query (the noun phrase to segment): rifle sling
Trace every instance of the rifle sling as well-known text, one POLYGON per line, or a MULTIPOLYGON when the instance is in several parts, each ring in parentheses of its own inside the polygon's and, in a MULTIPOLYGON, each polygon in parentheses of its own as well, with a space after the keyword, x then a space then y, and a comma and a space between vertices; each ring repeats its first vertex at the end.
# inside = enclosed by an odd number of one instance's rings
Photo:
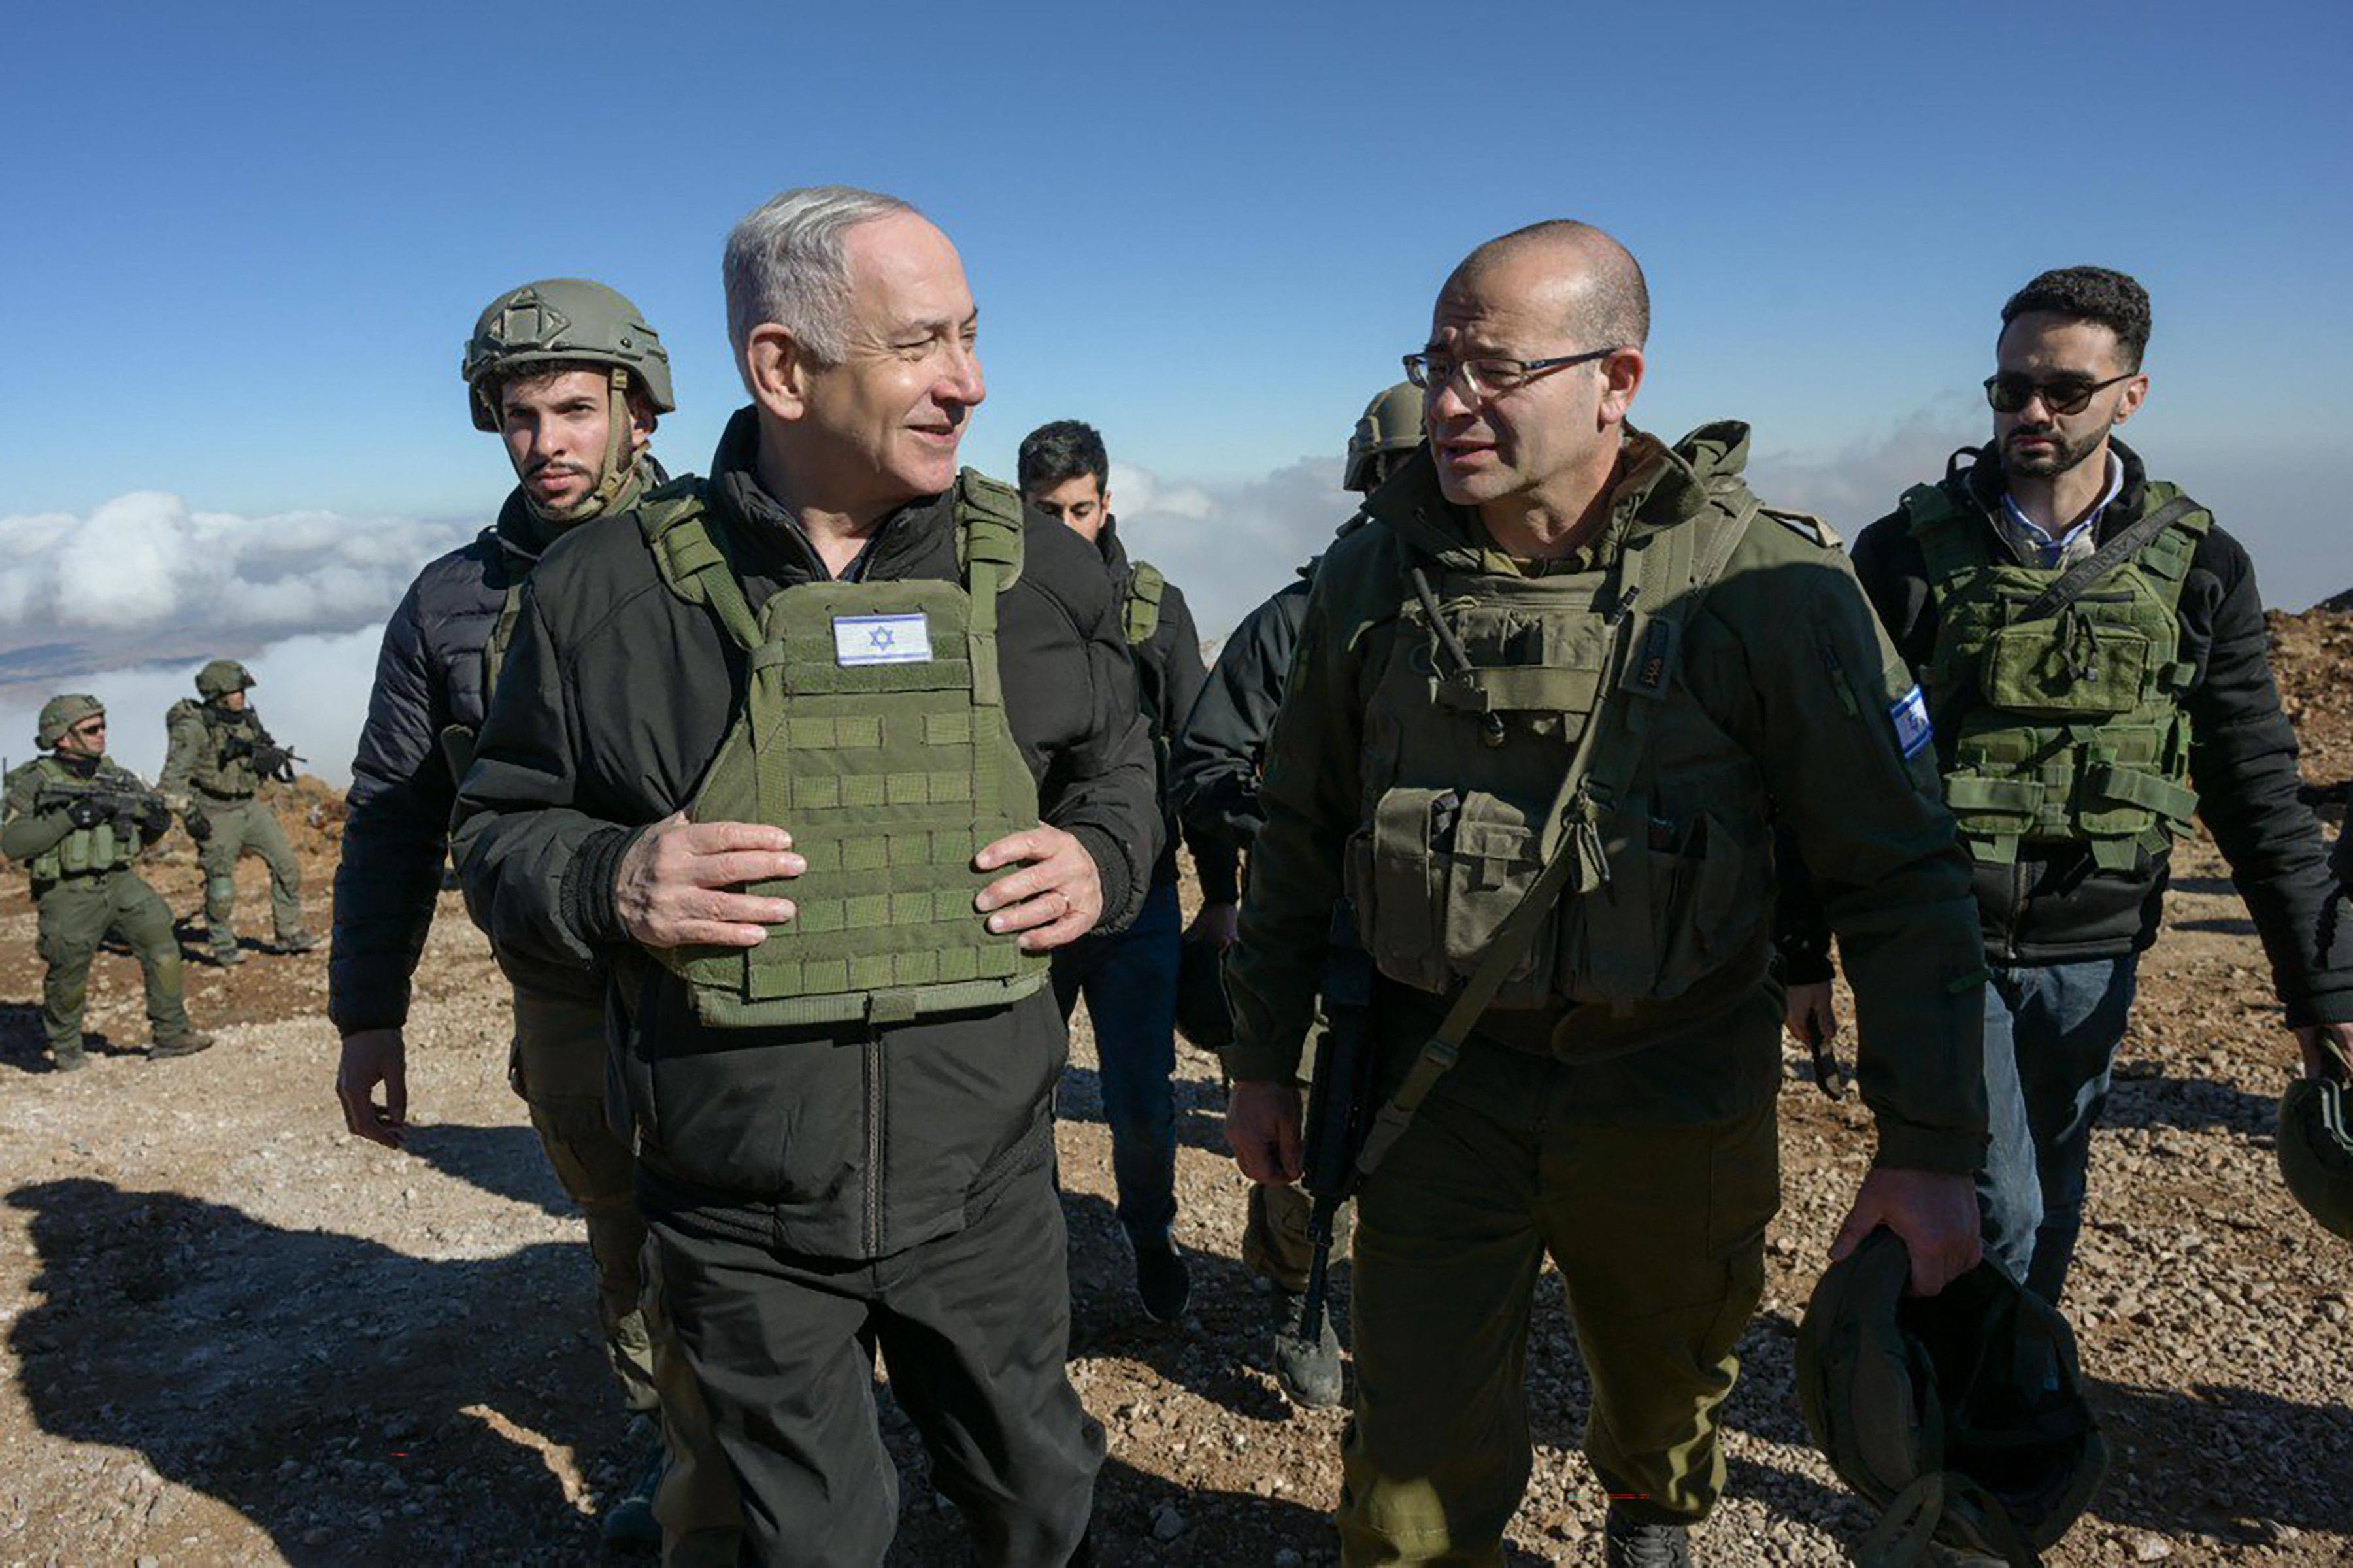
POLYGON ((2044 619, 2064 608, 2107 574, 2137 554, 2174 521, 2200 508, 2191 498, 2182 494, 2140 519, 2062 575, 2020 612, 2012 624, 2044 619))

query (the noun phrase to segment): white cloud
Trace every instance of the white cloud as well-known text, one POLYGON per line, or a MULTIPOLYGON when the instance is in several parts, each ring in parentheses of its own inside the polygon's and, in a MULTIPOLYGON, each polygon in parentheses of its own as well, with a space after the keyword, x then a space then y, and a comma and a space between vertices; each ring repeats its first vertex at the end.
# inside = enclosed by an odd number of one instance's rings
POLYGON ((110 500, 83 517, 55 513, 0 516, 0 638, 38 633, 155 634, 183 632, 249 644, 254 637, 302 630, 347 630, 385 617, 422 563, 472 536, 480 522, 395 517, 351 518, 319 510, 256 517, 194 510, 179 495, 141 490, 110 500))
POLYGON ((1123 540, 1131 554, 1149 560, 1184 591, 1204 638, 1220 639, 1242 616, 1292 579, 1298 566, 1324 549, 1339 525, 1354 513, 1359 498, 1339 488, 1342 466, 1338 458, 1305 458, 1257 479, 1226 487, 1166 482, 1149 470, 1114 464, 1112 490, 1123 540))
MULTIPOLYGON (((349 783, 351 763, 365 714, 382 636, 382 623, 346 632, 302 635, 272 643, 242 659, 257 681, 250 700, 274 738, 308 760, 300 768, 342 787, 349 783)), ((161 772, 165 748, 164 715, 174 702, 195 694, 193 679, 203 660, 142 666, 59 679, 55 689, 90 692, 108 708, 110 756, 153 782, 161 772)), ((0 693, 0 752, 19 761, 33 754, 38 709, 53 692, 16 688, 0 693)))

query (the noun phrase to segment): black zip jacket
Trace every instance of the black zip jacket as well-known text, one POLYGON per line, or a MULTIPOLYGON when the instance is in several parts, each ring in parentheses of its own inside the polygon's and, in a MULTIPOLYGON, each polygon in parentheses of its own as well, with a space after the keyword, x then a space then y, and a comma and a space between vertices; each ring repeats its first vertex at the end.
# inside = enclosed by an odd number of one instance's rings
MULTIPOLYGON (((957 1229, 1004 1181, 1050 1156, 1050 1096, 1066 1058, 1066 1034, 1047 988, 1010 1007, 874 1028, 717 1029, 695 1022, 679 980, 628 942, 614 910, 613 874, 634 833, 684 805, 717 752, 747 687, 745 659, 707 609, 681 601, 661 584, 633 513, 585 523, 552 549, 532 577, 521 625, 458 803, 453 845, 470 911, 497 946, 550 963, 600 963, 609 974, 624 1083, 638 1149, 641 1201, 655 1213, 687 1209, 798 1255, 875 1258, 957 1229)), ((1101 868, 1106 931, 1123 929, 1139 909, 1159 847, 1152 761, 1110 580, 1099 555, 1064 525, 1029 512, 1020 580, 1000 598, 999 656, 1008 721, 1039 784, 1043 818, 1078 836, 1101 868)), ((762 489, 753 471, 757 426, 747 408, 723 434, 704 493, 750 603, 826 573, 795 521, 762 489)), ((857 569, 861 578, 960 581, 950 497, 912 502, 880 526, 857 569)))
POLYGON ((1266 743, 1304 620, 1314 563, 1311 562, 1288 584, 1242 618, 1221 649, 1176 739, 1171 767, 1174 801, 1190 843, 1207 837, 1246 849, 1266 819, 1259 791, 1266 743))
MULTIPOLYGON (((2191 721, 2190 783, 2200 797, 2199 816, 2221 847, 2265 948, 2289 1024, 2353 1020, 2353 965, 2323 929, 2322 915, 2332 884, 2316 821, 2298 798, 2297 742, 2278 699, 2268 661, 2268 635, 2251 560, 2242 544, 2218 526, 2206 532, 2193 556, 2179 600, 2180 658, 2194 663, 2199 675, 2182 700, 2191 721)), ((2160 927, 2170 854, 2147 857, 2131 872, 2102 871, 2081 847, 2023 846, 2016 866, 1977 866, 1976 889, 1989 963, 2034 966, 2126 955, 2151 946, 2160 927)), ((1939 624, 1922 552, 1901 510, 1867 527, 1852 549, 1855 572, 1915 679, 1933 656, 1939 624)), ((1827 934, 1801 878, 1785 889, 1778 939, 1788 979, 1827 978, 1827 934)), ((1989 521, 2006 489, 1996 453, 1989 447, 1956 458, 1941 487, 1965 512, 1989 521)), ((2121 442, 2112 442, 2125 469, 2123 487, 2096 525, 2102 542, 2129 528, 2145 511, 2147 477, 2142 460, 2121 442)))
MULTIPOLYGON (((1141 689, 1143 712, 1152 728, 1156 755, 1173 759, 1182 726, 1207 680, 1198 629, 1183 593, 1174 582, 1166 582, 1154 632, 1142 645, 1131 645, 1141 689)), ((1238 855, 1234 847, 1187 827, 1180 835, 1193 858, 1206 902, 1230 903, 1239 900, 1238 855)), ((1163 848, 1150 876, 1153 886, 1175 884, 1178 879, 1177 847, 1180 833, 1171 774, 1159 779, 1162 806, 1163 848)), ((1135 572, 1117 535, 1115 520, 1106 519, 1096 542, 1124 605, 1135 572)))
MULTIPOLYGON (((334 897, 329 980, 329 1016, 342 1034, 404 1026, 414 972, 434 915, 456 786, 441 747, 440 732, 453 723, 476 731, 483 721, 484 652, 511 584, 524 579, 560 531, 533 514, 519 486, 510 494, 492 527, 423 568, 385 626, 367 718, 357 743, 334 897)), ((600 983, 586 967, 501 957, 514 983, 557 994, 596 995, 600 983)), ((668 478, 649 456, 642 459, 649 486, 668 478)))

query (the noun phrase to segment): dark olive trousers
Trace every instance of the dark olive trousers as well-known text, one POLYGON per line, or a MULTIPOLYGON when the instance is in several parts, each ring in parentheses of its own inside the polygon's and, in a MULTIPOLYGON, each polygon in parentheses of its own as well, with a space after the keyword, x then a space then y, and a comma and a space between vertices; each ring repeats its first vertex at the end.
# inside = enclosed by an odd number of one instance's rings
POLYGON ((140 878, 127 868, 67 878, 48 886, 37 899, 37 952, 47 966, 43 990, 43 1026, 54 1055, 61 1058, 79 1057, 83 1050, 82 1026, 90 965, 110 931, 119 935, 134 952, 142 969, 152 1039, 158 1043, 187 1035, 191 1031, 185 1007, 183 964, 168 905, 140 878))
POLYGON ((235 926, 235 872, 237 860, 245 854, 260 856, 269 868, 274 935, 283 944, 307 933, 302 912, 300 864, 282 827, 269 806, 257 798, 232 802, 205 795, 198 807, 209 821, 211 836, 198 846, 198 861, 205 877, 205 907, 210 946, 216 956, 235 952, 237 942, 235 926))
POLYGON ((1063 1568, 1082 1548, 1103 1448, 1100 1429, 1085 1414, 1065 1372, 1069 1322, 1065 1232, 1047 1165, 1017 1175, 965 1229, 872 1262, 801 1257, 746 1238, 741 1210, 649 1214, 668 1309, 735 1482, 744 1519, 744 1561, 775 1568, 871 1568, 883 1563, 898 1521, 897 1473, 881 1438, 873 1381, 878 1349, 898 1403, 918 1427, 932 1458, 932 1484, 956 1504, 989 1568, 1063 1568))
POLYGON ((1409 1129, 1359 1193, 1352 1316, 1359 1390, 1345 1447, 1339 1520, 1345 1564, 1501 1565, 1503 1536, 1532 1471, 1525 1363, 1535 1288, 1546 1256, 1557 1265, 1593 1392, 1584 1447, 1604 1489, 1638 1520, 1686 1524, 1705 1515, 1725 1484, 1715 1415, 1736 1378, 1735 1347, 1761 1292, 1764 1228, 1778 1205, 1778 1152, 1772 1103, 1726 1122, 1689 1126, 1611 1125, 1569 1098, 1567 1071, 1549 1058, 1472 1042, 1424 1102, 1409 1129))

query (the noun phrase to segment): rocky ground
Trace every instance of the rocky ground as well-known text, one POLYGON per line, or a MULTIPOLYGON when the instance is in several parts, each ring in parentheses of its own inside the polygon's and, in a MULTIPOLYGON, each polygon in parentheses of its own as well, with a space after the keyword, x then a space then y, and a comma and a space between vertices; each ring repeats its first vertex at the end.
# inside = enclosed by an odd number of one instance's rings
MULTIPOLYGON (((445 895, 409 1031, 414 1139, 402 1155, 347 1137, 332 1100, 322 953, 192 970, 191 1011, 221 1042, 203 1058, 150 1065, 131 960, 100 958, 90 1025, 104 1037, 89 1070, 58 1076, 42 1065, 32 914, 19 883, 0 905, 0 1563, 592 1563, 597 1516, 640 1460, 601 1366, 581 1232, 503 1079, 508 1009, 480 939, 445 895)), ((2313 1227, 2280 1189, 2269 1131, 2293 1047, 2273 1020, 2262 954, 2211 845, 2181 852, 2169 933, 2144 966, 2141 1000, 2096 1157, 2090 1222, 2070 1300, 2116 1461, 2103 1491, 2054 1563, 2353 1563, 2353 1252, 2313 1227)), ((1076 1296, 1072 1373, 1110 1444, 1097 1509, 1110 1564, 1329 1564, 1340 1416, 1291 1411, 1265 1370, 1265 1308, 1237 1264, 1244 1187, 1221 1151, 1216 1065, 1188 1050, 1180 1062, 1182 1240, 1198 1257, 1195 1315, 1176 1329, 1143 1323, 1128 1294, 1087 1035, 1079 1031, 1060 1127, 1076 1296)), ((1795 1054, 1783 1102, 1787 1204, 1771 1235, 1769 1283, 1730 1406, 1731 1495, 1696 1542, 1715 1563, 1834 1563, 1868 1520, 1807 1444, 1790 1388, 1794 1327, 1868 1149, 1860 1109, 1821 1098, 1795 1054)), ((1529 1357, 1540 1455, 1513 1538, 1514 1564, 1597 1562, 1602 1503, 1577 1448, 1587 1385, 1549 1276, 1529 1357)), ((2282 619, 2283 679, 2316 783, 2353 776, 2352 615, 2282 619)), ((918 1447, 885 1398, 885 1428, 906 1475, 899 1566, 962 1562, 961 1529, 923 1480, 918 1447)), ((325 921, 340 802, 310 786, 281 803, 304 852, 312 919, 325 921)), ((175 910, 198 901, 189 848, 175 837, 151 868, 175 910)), ((266 921, 258 863, 248 862, 243 907, 266 921)))

